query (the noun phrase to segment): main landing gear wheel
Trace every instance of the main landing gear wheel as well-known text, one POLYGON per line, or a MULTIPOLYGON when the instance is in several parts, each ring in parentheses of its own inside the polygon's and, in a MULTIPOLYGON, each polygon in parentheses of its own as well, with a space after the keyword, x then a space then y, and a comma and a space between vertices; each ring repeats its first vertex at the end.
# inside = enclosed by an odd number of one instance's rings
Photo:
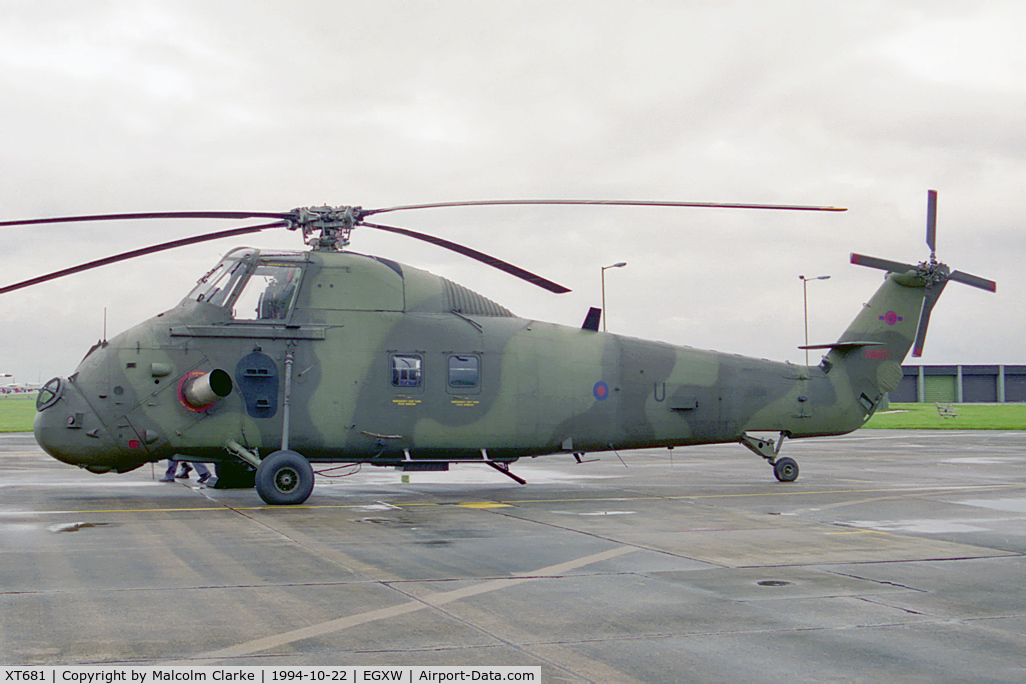
POLYGON ((788 457, 777 458, 773 464, 774 475, 778 481, 785 482, 791 482, 797 479, 799 472, 798 464, 795 460, 788 457))
POLYGON ((297 505, 303 503, 311 494, 314 484, 314 473, 307 459, 294 451, 277 451, 263 459, 256 471, 255 485, 258 493, 265 502, 272 505, 297 505))

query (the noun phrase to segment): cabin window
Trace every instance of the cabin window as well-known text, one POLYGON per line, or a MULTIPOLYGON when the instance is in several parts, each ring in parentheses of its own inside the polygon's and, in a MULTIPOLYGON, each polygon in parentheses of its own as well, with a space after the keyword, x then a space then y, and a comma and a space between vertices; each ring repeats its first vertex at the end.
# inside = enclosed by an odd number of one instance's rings
POLYGON ((283 321, 287 318, 298 291, 299 278, 301 270, 299 266, 286 264, 260 263, 250 276, 233 304, 233 316, 234 320, 283 321))
POLYGON ((459 388, 474 388, 478 386, 480 381, 479 374, 479 357, 471 355, 467 356, 451 355, 448 360, 448 380, 450 387, 459 388))
POLYGON ((422 362, 421 356, 409 354, 396 354, 392 356, 392 385, 396 387, 408 388, 421 386, 423 377, 422 362))

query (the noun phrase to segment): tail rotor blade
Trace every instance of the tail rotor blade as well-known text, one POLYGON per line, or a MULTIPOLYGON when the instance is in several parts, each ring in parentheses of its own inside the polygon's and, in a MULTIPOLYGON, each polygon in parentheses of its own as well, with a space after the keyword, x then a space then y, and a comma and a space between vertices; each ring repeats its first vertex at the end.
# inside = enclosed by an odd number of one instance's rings
POLYGON ((928 190, 927 223, 926 241, 931 252, 929 260, 914 265, 851 253, 851 263, 870 267, 902 275, 907 274, 915 277, 898 280, 911 287, 924 287, 922 307, 911 355, 917 358, 922 356, 931 313, 944 288, 949 281, 955 281, 991 292, 996 292, 996 282, 959 271, 952 272, 946 264, 937 261, 936 254, 937 190, 928 190))
POLYGON ((931 257, 935 257, 936 251, 936 225, 937 203, 937 191, 933 190, 928 190, 927 235, 926 240, 931 252, 931 257))
POLYGON ((915 341, 913 345, 912 356, 918 358, 922 356, 927 331, 932 310, 940 296, 948 281, 944 280, 926 289, 926 295, 924 299, 920 317, 915 341))
POLYGON ((991 292, 996 292, 996 282, 959 271, 954 271, 950 276, 950 280, 952 280, 991 292))
POLYGON ((850 258, 852 264, 865 266, 895 273, 905 273, 911 270, 916 270, 917 266, 864 255, 852 253, 850 258))

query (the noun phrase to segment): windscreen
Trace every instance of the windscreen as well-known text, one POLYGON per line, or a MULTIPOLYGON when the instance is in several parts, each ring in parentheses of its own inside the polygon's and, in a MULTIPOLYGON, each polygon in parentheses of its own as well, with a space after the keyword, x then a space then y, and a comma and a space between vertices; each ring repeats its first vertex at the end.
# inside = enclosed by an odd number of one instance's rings
POLYGON ((257 250, 248 248, 240 248, 229 253, 210 271, 200 278, 196 285, 186 298, 187 301, 205 302, 219 306, 223 305, 241 278, 247 271, 251 258, 257 254, 257 250))

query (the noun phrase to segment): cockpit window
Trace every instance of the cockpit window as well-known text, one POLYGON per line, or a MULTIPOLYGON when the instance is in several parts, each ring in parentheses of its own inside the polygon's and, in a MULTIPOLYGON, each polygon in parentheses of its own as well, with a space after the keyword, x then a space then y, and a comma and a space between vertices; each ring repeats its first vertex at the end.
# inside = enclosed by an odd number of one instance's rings
POLYGON ((257 250, 244 248, 233 251, 224 257, 216 267, 202 277, 187 297, 187 301, 207 302, 219 306, 223 305, 241 278, 246 273, 249 263, 249 258, 256 254, 257 250))
POLYGON ((54 405, 60 399, 63 389, 63 384, 61 378, 53 378, 44 385, 40 390, 37 396, 36 403, 37 411, 40 412, 54 405))
POLYGON ((288 318, 297 294, 302 268, 295 258, 299 254, 287 253, 267 254, 251 248, 238 248, 226 254, 216 267, 202 277, 186 298, 185 302, 201 302, 228 308, 234 321, 284 321, 288 318))
POLYGON ((243 286, 232 307, 232 317, 236 320, 253 320, 282 321, 287 318, 297 294, 301 271, 299 265, 264 262, 258 265, 243 286))

